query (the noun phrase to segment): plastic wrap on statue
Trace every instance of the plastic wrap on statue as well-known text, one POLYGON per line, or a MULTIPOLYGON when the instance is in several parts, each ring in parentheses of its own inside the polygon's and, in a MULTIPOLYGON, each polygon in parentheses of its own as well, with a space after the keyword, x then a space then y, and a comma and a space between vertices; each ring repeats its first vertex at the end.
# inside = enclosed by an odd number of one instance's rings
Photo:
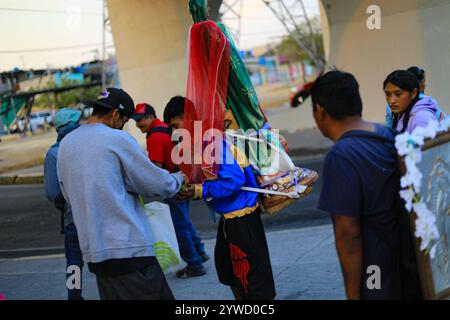
POLYGON ((264 193, 261 194, 261 203, 264 209, 264 213, 273 214, 278 212, 291 204, 296 200, 305 196, 312 192, 312 185, 318 178, 318 174, 311 170, 304 168, 296 168, 296 171, 292 173, 278 174, 271 176, 266 175, 264 176, 259 176, 257 180, 263 190, 268 190, 280 192, 287 194, 298 194, 298 197, 291 197, 284 195, 279 195, 264 193))
POLYGON ((305 196, 312 191, 312 185, 319 177, 317 173, 309 169, 296 167, 286 152, 279 135, 271 129, 267 123, 259 131, 250 131, 244 132, 237 128, 237 123, 231 111, 227 110, 225 114, 225 123, 229 124, 226 134, 229 141, 248 156, 247 160, 253 167, 260 190, 256 191, 260 193, 260 198, 263 212, 269 214, 273 214, 293 203, 295 200, 305 196))

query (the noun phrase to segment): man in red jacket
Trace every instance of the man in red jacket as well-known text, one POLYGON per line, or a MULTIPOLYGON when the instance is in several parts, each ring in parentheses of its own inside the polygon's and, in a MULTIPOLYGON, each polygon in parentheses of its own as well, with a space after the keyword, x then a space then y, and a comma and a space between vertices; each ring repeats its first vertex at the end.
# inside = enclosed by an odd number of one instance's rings
MULTIPOLYGON (((169 205, 180 250, 181 256, 188 266, 177 272, 177 277, 184 278, 204 275, 206 271, 202 264, 209 258, 204 249, 204 245, 198 236, 189 216, 189 201, 179 201, 171 199, 166 199, 165 203, 169 205)), ((156 165, 172 173, 178 171, 171 158, 171 154, 174 143, 171 139, 171 131, 167 124, 157 118, 154 108, 150 105, 146 103, 141 103, 136 106, 136 110, 132 117, 136 121, 136 125, 142 132, 147 134, 147 149, 150 160, 156 165)))
POLYGON ((171 140, 171 134, 170 130, 166 124, 157 118, 154 108, 150 105, 146 103, 141 103, 136 106, 136 111, 132 117, 136 122, 136 127, 140 129, 142 133, 146 133, 147 135, 146 141, 148 154, 151 161, 156 165, 172 173, 177 172, 176 168, 171 159, 171 151, 173 147, 173 143, 171 140))

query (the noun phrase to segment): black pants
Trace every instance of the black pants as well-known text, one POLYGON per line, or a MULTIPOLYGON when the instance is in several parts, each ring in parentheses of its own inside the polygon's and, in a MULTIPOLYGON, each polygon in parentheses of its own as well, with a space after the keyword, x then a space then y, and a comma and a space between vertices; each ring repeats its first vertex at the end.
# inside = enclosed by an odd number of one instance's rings
POLYGON ((118 275, 96 274, 98 288, 101 300, 174 300, 174 297, 170 289, 160 265, 157 263, 148 265, 134 272, 118 275))
POLYGON ((221 218, 218 228, 216 245, 215 250, 215 258, 216 268, 219 280, 223 284, 237 288, 243 299, 252 299, 269 300, 274 298, 276 294, 274 280, 266 238, 259 210, 244 216, 231 219, 227 219, 221 218))

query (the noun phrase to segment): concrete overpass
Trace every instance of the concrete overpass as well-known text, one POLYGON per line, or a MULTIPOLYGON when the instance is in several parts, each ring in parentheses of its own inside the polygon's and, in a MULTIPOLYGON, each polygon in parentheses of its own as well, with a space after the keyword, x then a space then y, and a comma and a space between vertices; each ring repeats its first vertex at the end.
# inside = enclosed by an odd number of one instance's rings
POLYGON ((396 69, 403 69, 413 65, 418 65, 425 69, 428 85, 427 94, 434 96, 446 112, 450 112, 450 92, 449 88, 450 78, 450 0, 320 0, 321 16, 325 32, 325 37, 328 65, 337 67, 354 74, 360 83, 365 109, 365 115, 368 119, 376 121, 383 121, 385 100, 382 91, 382 83, 388 74, 396 69), (367 20, 371 15, 367 13, 367 8, 371 5, 378 5, 381 10, 381 30, 370 30, 367 26, 367 20))
MULTIPOLYGON (((421 66, 427 71, 428 85, 427 93, 434 96, 446 111, 450 113, 450 92, 448 88, 450 81, 450 19, 450 0, 319 0, 324 30, 328 64, 353 73, 359 81, 365 105, 365 116, 370 120, 383 122, 385 101, 382 90, 382 82, 388 73, 396 69, 417 65, 421 66), (370 30, 367 26, 367 20, 371 15, 366 12, 369 5, 377 5, 381 10, 381 29, 370 30)), ((166 103, 171 96, 185 93, 187 63, 186 59, 188 30, 192 22, 188 9, 188 0, 108 0, 107 2, 116 50, 122 87, 130 93, 136 102, 147 101, 153 104, 160 116, 166 103)), ((272 125, 281 129, 297 130, 314 126, 309 108, 285 111, 280 115, 273 115, 272 125), (294 124, 291 119, 298 119, 294 124)))

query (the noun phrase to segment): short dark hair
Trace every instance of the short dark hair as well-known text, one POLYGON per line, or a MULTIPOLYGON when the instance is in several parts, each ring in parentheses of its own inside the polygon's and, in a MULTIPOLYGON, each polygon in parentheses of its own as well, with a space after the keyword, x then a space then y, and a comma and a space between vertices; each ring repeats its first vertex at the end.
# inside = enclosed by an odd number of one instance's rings
MULTIPOLYGON (((100 118, 102 118, 108 115, 114 111, 116 109, 107 108, 96 105, 94 106, 93 107, 92 116, 96 116, 100 118)), ((117 109, 122 117, 127 116, 125 117, 129 117, 128 115, 124 114, 121 110, 117 109)))
POLYGON ((163 119, 166 124, 169 124, 172 119, 179 116, 183 117, 184 113, 186 98, 185 98, 181 96, 175 96, 170 99, 165 108, 163 116, 163 119))
POLYGON ((112 109, 96 105, 94 106, 93 107, 92 116, 104 117, 106 116, 114 110, 112 109))
POLYGON ((323 107, 331 117, 338 120, 353 116, 362 116, 362 100, 360 95, 358 82, 352 74, 337 70, 333 70, 321 75, 315 82, 311 90, 311 95, 314 111, 317 104, 323 107))

